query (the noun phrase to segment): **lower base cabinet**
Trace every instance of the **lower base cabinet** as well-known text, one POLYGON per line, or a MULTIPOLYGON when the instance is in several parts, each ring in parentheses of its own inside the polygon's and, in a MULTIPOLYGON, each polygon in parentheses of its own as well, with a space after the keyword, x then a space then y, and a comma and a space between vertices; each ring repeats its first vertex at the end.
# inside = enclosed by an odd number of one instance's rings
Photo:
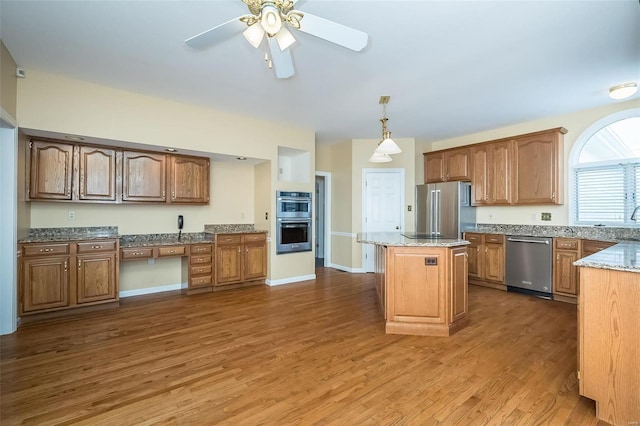
POLYGON ((114 239, 95 241, 76 241, 60 243, 26 243, 21 245, 22 260, 20 265, 19 286, 19 315, 27 315, 50 312, 118 301, 118 276, 119 272, 118 257, 119 240, 114 239))
POLYGON ((216 253, 215 286, 219 288, 230 285, 258 282, 263 282, 266 277, 267 271, 267 258, 266 233, 248 233, 246 234, 217 234, 215 239, 216 253))

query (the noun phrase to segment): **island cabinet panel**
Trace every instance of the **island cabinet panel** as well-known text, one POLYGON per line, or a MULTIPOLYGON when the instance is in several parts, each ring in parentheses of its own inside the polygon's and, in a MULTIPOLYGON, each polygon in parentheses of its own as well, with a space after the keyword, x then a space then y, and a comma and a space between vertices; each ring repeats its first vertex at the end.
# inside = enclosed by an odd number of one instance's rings
POLYGON ((70 260, 69 256, 47 256, 42 258, 25 259, 22 264, 21 291, 21 313, 28 313, 38 311, 44 311, 68 307, 70 303, 69 297, 70 277, 69 270, 70 260))
POLYGON ((384 272, 383 277, 385 285, 383 300, 385 308, 386 332, 393 334, 448 336, 466 325, 467 303, 467 260, 466 247, 457 247, 453 249, 442 247, 421 247, 387 246, 384 251, 384 272))
POLYGON ((127 202, 166 202, 166 156, 161 154, 156 154, 128 151, 123 151, 123 167, 122 176, 123 188, 122 201, 127 202))
POLYGON ((85 200, 108 201, 115 202, 117 194, 116 185, 116 151, 113 149, 102 148, 87 146, 78 146, 78 184, 79 188, 78 195, 78 200, 85 200))
POLYGON ((28 198, 36 200, 40 199, 45 200, 72 200, 73 157, 74 147, 72 144, 63 144, 44 141, 32 140, 30 144, 30 160, 29 189, 28 198))
POLYGON ((563 135, 559 130, 515 139, 513 144, 514 170, 513 199, 514 204, 563 204, 563 199, 560 182, 562 178, 563 135))
POLYGON ((209 160, 205 158, 201 158, 180 156, 170 156, 170 182, 171 194, 169 200, 172 203, 208 204, 209 200, 209 160))
POLYGON ((581 395, 596 401, 596 414, 599 419, 614 425, 636 425, 640 418, 640 321, 638 317, 638 306, 640 306, 640 275, 636 272, 584 267, 580 267, 579 320, 579 391, 581 395))

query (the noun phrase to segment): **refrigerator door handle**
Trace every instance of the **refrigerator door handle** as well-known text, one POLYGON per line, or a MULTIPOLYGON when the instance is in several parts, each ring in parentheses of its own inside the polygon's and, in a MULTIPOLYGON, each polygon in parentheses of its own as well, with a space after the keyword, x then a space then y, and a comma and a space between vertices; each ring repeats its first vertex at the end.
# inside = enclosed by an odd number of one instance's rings
POLYGON ((436 202, 435 211, 434 209, 435 214, 434 214, 436 226, 435 231, 435 235, 438 236, 440 235, 441 218, 440 215, 441 190, 436 190, 436 196, 435 198, 436 202))
POLYGON ((436 224, 435 220, 436 216, 436 191, 431 189, 430 194, 430 200, 431 214, 429 220, 430 218, 430 226, 429 233, 433 235, 436 231, 436 224))

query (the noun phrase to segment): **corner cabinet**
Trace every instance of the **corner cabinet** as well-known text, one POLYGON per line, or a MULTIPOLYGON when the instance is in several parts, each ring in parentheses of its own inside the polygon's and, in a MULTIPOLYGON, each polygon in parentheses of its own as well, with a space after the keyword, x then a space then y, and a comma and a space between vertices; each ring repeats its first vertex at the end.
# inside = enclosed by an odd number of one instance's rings
POLYGON ((19 280, 19 315, 27 315, 50 312, 118 301, 118 275, 119 271, 118 258, 119 241, 114 238, 105 240, 41 243, 26 243, 21 245, 22 256, 19 280))
POLYGON ((470 151, 466 148, 451 149, 453 150, 440 151, 436 153, 424 153, 424 167, 425 183, 436 183, 446 181, 467 181, 471 179, 470 166, 470 151))
POLYGON ((216 273, 215 286, 219 287, 237 284, 258 284, 263 282, 266 277, 267 271, 267 258, 266 233, 247 233, 245 234, 217 234, 215 239, 216 253, 216 273))

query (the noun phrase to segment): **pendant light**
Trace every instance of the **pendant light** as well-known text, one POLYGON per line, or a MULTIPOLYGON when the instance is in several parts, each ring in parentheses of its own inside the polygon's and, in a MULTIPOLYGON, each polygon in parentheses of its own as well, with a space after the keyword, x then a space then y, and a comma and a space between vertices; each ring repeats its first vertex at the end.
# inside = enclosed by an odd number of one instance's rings
POLYGON ((389 102, 390 96, 381 96, 379 102, 383 107, 383 116, 380 120, 382 127, 382 139, 379 143, 373 155, 369 158, 369 162, 379 163, 392 161, 390 155, 397 154, 402 152, 398 145, 391 139, 391 133, 387 127, 388 118, 386 116, 386 106, 389 102))

